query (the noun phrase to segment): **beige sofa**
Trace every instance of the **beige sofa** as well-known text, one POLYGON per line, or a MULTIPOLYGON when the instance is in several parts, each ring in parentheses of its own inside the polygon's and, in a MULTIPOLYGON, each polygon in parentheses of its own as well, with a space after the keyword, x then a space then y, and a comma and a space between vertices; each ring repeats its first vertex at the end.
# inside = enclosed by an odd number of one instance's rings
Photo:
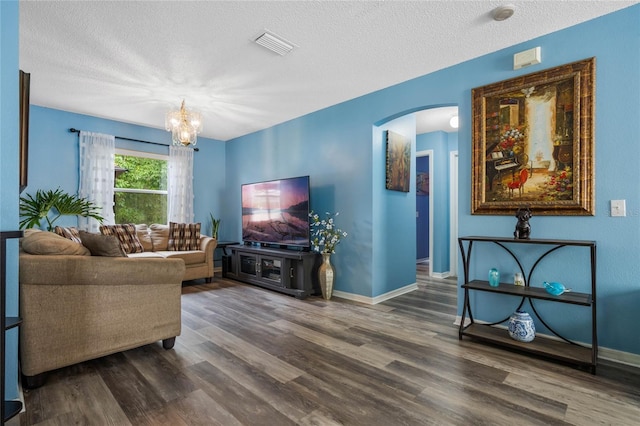
POLYGON ((213 253, 217 244, 215 239, 199 234, 199 250, 168 251, 169 225, 155 225, 148 226, 136 225, 136 233, 144 252, 125 254, 116 236, 86 235, 76 230, 64 237, 51 232, 29 231, 21 241, 19 268, 20 296, 20 314, 23 320, 20 330, 20 359, 24 386, 28 388, 41 386, 48 371, 162 340, 165 348, 170 350, 181 330, 181 281, 205 278, 209 283, 213 276, 213 253), (101 255, 91 255, 95 249, 101 255), (76 241, 70 237, 84 237, 76 241))
POLYGON ((24 386, 29 388, 43 384, 45 372, 162 340, 165 349, 171 349, 181 330, 181 288, 185 273, 185 263, 182 259, 87 256, 86 247, 51 233, 45 233, 53 235, 51 244, 62 246, 57 254, 30 254, 26 252, 28 236, 23 239, 19 258, 20 314, 23 320, 20 329, 20 362, 24 386))
POLYGON ((205 278, 206 282, 211 282, 214 275, 214 252, 217 245, 217 240, 208 236, 200 235, 200 246, 199 250, 178 251, 172 251, 168 250, 169 233, 169 225, 153 224, 149 226, 145 224, 136 224, 136 233, 144 249, 143 253, 130 253, 126 256, 133 258, 149 258, 158 257, 170 259, 178 258, 183 260, 186 268, 183 281, 205 278))
MULTIPOLYGON (((173 224, 177 226, 192 226, 191 231, 188 238, 177 230, 176 232, 188 240, 188 244, 183 241, 177 241, 175 233, 170 244, 170 225, 154 224, 148 226, 144 224, 103 225, 100 232, 117 237, 122 250, 116 249, 117 253, 107 253, 107 255, 125 255, 131 258, 150 258, 183 259, 186 268, 183 281, 205 278, 206 282, 211 282, 214 275, 214 253, 218 240, 200 233, 200 223, 197 224, 173 224)), ((64 237, 85 245, 95 253, 96 249, 102 256, 105 241, 100 239, 96 234, 85 233, 74 228, 55 227, 55 232, 64 237), (86 237, 83 242, 80 234, 86 237)))

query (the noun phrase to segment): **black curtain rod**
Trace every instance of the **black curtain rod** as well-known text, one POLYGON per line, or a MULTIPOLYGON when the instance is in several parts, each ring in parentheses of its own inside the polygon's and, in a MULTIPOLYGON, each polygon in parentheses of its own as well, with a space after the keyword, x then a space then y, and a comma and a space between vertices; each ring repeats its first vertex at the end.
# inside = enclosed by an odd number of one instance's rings
MULTIPOLYGON (((115 136, 114 137, 118 139, 136 142, 144 143, 161 146, 168 147, 170 146, 165 144, 160 143, 142 140, 129 138, 125 137, 115 136)), ((69 131, 73 133, 80 133, 80 130, 74 128, 70 128, 69 131)), ((194 151, 199 151, 199 148, 193 148, 194 151)))

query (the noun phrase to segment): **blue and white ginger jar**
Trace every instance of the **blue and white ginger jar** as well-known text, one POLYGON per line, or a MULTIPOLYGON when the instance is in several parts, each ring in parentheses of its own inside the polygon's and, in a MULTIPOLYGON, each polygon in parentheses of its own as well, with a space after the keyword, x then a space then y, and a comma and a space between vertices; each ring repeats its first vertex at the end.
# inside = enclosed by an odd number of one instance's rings
POLYGON ((510 337, 517 341, 526 342, 530 342, 534 340, 535 336, 535 326, 533 320, 530 315, 526 312, 518 310, 509 318, 508 329, 510 337))

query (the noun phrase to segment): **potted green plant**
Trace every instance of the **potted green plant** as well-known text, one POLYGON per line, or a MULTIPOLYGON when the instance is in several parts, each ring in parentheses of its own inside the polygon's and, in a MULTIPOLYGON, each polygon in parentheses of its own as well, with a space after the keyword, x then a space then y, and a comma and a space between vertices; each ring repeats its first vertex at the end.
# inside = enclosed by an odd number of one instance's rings
POLYGON ((217 219, 212 215, 214 214, 210 213, 211 229, 213 238, 218 239, 218 235, 219 227, 221 219, 217 219))
POLYGON ((40 190, 36 191, 35 196, 28 194, 24 197, 20 197, 20 216, 23 218, 19 224, 20 229, 38 227, 43 219, 47 221, 47 230, 51 232, 54 228, 54 222, 62 216, 69 215, 74 215, 93 218, 102 223, 103 218, 99 213, 100 208, 90 201, 77 195, 72 195, 64 192, 59 188, 55 190, 40 190))

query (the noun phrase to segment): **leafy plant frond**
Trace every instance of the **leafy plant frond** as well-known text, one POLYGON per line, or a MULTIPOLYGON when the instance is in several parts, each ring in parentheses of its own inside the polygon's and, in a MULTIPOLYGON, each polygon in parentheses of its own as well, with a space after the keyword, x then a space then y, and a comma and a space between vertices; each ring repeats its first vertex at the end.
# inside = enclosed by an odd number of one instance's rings
POLYGON ((40 190, 36 191, 35 196, 28 194, 24 197, 20 197, 20 215, 23 219, 19 223, 20 229, 38 227, 43 219, 47 221, 47 228, 49 231, 53 230, 53 223, 60 217, 66 215, 76 215, 84 217, 90 217, 102 222, 103 218, 100 214, 100 208, 90 201, 84 198, 66 193, 59 188, 55 190, 40 190))
POLYGON ((221 219, 217 219, 212 215, 214 214, 210 213, 210 217, 212 229, 212 236, 213 238, 217 238, 218 236, 219 224, 220 226, 221 219))

